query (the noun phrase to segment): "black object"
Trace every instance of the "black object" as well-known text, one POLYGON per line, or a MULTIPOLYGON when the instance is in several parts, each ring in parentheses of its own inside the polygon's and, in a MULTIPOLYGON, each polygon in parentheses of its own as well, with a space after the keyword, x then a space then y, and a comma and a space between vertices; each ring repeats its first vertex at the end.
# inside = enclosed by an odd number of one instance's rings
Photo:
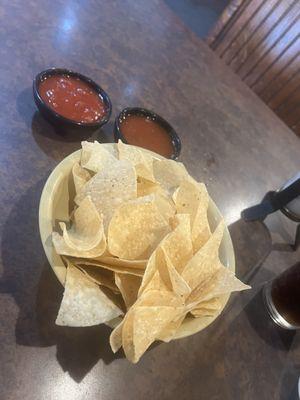
POLYGON ((122 110, 115 120, 114 131, 114 138, 117 143, 120 138, 124 143, 129 144, 125 138, 122 133, 121 126, 122 120, 126 118, 127 116, 131 115, 148 117, 152 120, 159 124, 166 132, 170 136, 173 147, 173 153, 170 158, 174 160, 177 160, 180 154, 181 150, 181 142, 179 137, 175 131, 169 123, 164 119, 160 116, 154 112, 143 108, 134 107, 130 108, 126 108, 122 110))
POLYGON ((52 68, 41 72, 35 78, 33 82, 33 94, 35 102, 39 110, 46 119, 55 126, 61 128, 78 128, 81 130, 85 129, 88 130, 93 130, 97 129, 108 122, 111 115, 112 107, 110 99, 106 92, 102 89, 99 85, 89 78, 81 74, 67 69, 56 68, 52 68), (40 82, 48 77, 54 75, 66 75, 75 77, 89 84, 95 91, 104 103, 107 111, 105 115, 99 120, 95 122, 89 123, 79 122, 66 118, 61 115, 57 113, 44 102, 39 93, 39 86, 40 82))
POLYGON ((268 193, 260 204, 253 206, 242 211, 241 216, 245 221, 261 220, 265 219, 267 215, 285 207, 287 204, 300 195, 300 179, 298 179, 290 185, 280 191, 268 192, 268 193))

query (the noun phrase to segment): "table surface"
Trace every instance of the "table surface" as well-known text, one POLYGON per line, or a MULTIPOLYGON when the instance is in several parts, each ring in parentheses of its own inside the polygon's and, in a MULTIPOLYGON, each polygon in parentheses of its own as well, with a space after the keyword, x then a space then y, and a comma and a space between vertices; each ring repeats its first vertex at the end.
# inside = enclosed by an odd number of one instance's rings
POLYGON ((131 0, 107 1, 86 0, 70 1, 3 0, 0 5, 0 104, 1 108, 0 129, 0 199, 1 253, 0 276, 0 398, 5 400, 86 399, 288 399, 295 388, 300 366, 299 334, 277 328, 268 318, 261 299, 261 286, 281 271, 299 261, 299 251, 292 251, 291 244, 296 226, 279 213, 268 218, 265 223, 244 223, 239 216, 242 209, 259 201, 268 190, 277 188, 300 169, 300 141, 183 23, 164 1, 131 0), (237 261, 237 275, 252 285, 252 290, 232 297, 223 314, 209 328, 191 337, 165 344, 159 344, 150 349, 137 365, 130 364, 120 352, 113 356, 108 343, 110 329, 104 326, 81 329, 57 327, 54 323, 63 291, 47 262, 39 239, 38 224, 38 207, 41 191, 48 175, 57 163, 80 146, 80 138, 75 135, 60 135, 37 113, 32 96, 32 79, 38 72, 52 66, 68 67, 87 75, 99 82, 110 95, 113 105, 112 121, 101 131, 93 133, 93 138, 102 141, 112 141, 113 118, 125 106, 142 106, 155 110, 169 120, 182 138, 181 160, 198 180, 204 181, 227 221, 233 238, 237 261))

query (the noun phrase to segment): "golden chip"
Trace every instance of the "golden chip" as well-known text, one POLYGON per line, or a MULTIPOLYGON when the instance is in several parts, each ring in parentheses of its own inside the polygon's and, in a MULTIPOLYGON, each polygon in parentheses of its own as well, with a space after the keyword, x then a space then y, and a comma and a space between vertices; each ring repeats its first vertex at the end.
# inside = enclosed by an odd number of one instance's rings
POLYGON ((166 326, 157 337, 157 340, 161 340, 162 341, 167 342, 171 341, 182 324, 185 318, 187 313, 183 312, 180 316, 180 314, 175 316, 174 320, 167 324, 166 326))
POLYGON ((119 293, 119 290, 115 283, 113 271, 101 268, 96 268, 93 266, 88 265, 82 266, 77 265, 79 269, 91 280, 95 283, 101 286, 107 287, 115 293, 119 293))
POLYGON ((141 282, 142 278, 137 276, 127 274, 123 274, 115 273, 115 283, 119 290, 122 296, 125 303, 127 309, 128 309, 134 304, 137 299, 138 292, 141 282))
POLYGON ((224 267, 219 260, 217 267, 211 275, 207 277, 205 281, 201 281, 199 285, 195 287, 187 300, 188 308, 190 311, 197 306, 204 301, 208 301, 211 299, 236 291, 240 291, 250 289, 250 286, 243 283, 230 271, 225 267, 224 267))
POLYGON ((96 173, 107 168, 111 168, 113 164, 117 161, 117 152, 114 153, 106 148, 98 142, 88 142, 84 141, 82 143, 81 162, 81 166, 87 169, 96 173))
POLYGON ((54 246, 58 254, 74 256, 75 257, 97 257, 103 254, 106 248, 106 239, 104 234, 102 217, 99 214, 90 198, 91 197, 86 197, 78 208, 74 211, 74 224, 68 231, 65 223, 61 223, 60 225, 63 231, 63 236, 53 231, 52 238, 54 246))
POLYGON ((110 336, 110 345, 113 352, 115 353, 121 348, 122 344, 122 337, 123 321, 125 320, 122 320, 115 328, 112 332, 110 336))
POLYGON ((91 178, 91 174, 86 170, 79 165, 79 163, 75 163, 72 169, 73 180, 74 182, 75 192, 78 193, 82 188, 91 178))
POLYGON ((73 264, 80 267, 88 266, 92 266, 93 267, 112 271, 117 273, 124 274, 129 274, 142 277, 144 273, 144 269, 136 268, 129 266, 111 265, 95 259, 88 259, 80 258, 68 257, 73 264))
POLYGON ((117 145, 119 153, 119 160, 127 160, 131 162, 134 166, 136 170, 137 176, 150 181, 155 182, 153 174, 153 160, 151 155, 146 153, 145 150, 141 150, 135 147, 125 144, 120 140, 119 140, 117 145))
POLYGON ((191 179, 188 174, 183 164, 172 160, 162 159, 164 160, 153 160, 153 169, 154 173, 155 181, 159 183, 162 187, 164 189, 171 193, 183 182, 191 179))
POLYGON ((173 231, 165 238, 161 244, 165 252, 180 275, 187 263, 191 258, 193 254, 193 250, 191 234, 190 220, 190 216, 187 214, 177 214, 175 217, 175 225, 177 225, 173 231))
POLYGON ((149 291, 149 285, 152 289, 161 290, 168 290, 176 294, 176 295, 186 297, 190 294, 191 290, 188 285, 181 276, 180 276, 162 247, 158 247, 156 251, 152 255, 150 259, 139 291, 139 296, 143 291, 147 287, 149 291), (152 281, 150 285, 151 279, 152 281))
POLYGON ((161 187, 156 183, 152 182, 146 179, 140 178, 142 177, 137 177, 137 197, 141 197, 149 195, 154 193, 161 187))
POLYGON ((216 229, 204 246, 192 257, 185 267, 182 273, 182 276, 191 288, 193 289, 208 277, 212 275, 218 266, 219 258, 219 247, 223 236, 224 228, 224 224, 225 223, 221 222, 216 229))
POLYGON ((76 196, 75 199, 76 204, 80 204, 86 196, 90 196, 91 199, 99 213, 103 215, 105 233, 107 231, 110 220, 117 208, 125 202, 137 197, 137 192, 136 173, 132 164, 126 160, 116 160, 115 163, 108 168, 101 169, 94 177, 90 179, 87 183, 76 196))
POLYGON ((210 316, 214 315, 217 311, 221 309, 223 302, 221 298, 220 297, 216 297, 212 299, 207 301, 203 301, 199 303, 196 307, 191 310, 191 314, 196 317, 205 316, 210 316))
POLYGON ((68 263, 66 276, 65 289, 62 301, 56 321, 56 325, 75 326, 91 326, 106 322, 122 314, 122 312, 102 291, 97 284, 90 281, 86 276, 70 263, 68 263))
POLYGON ((161 306, 149 307, 139 306, 130 310, 124 321, 122 336, 123 347, 127 358, 134 363, 136 363, 147 349, 159 336, 165 328, 175 317, 179 313, 178 309, 168 306, 161 306))
POLYGON ((196 183, 189 181, 183 181, 174 194, 173 197, 176 207, 177 213, 189 213, 191 220, 191 230, 194 253, 198 251, 210 237, 211 233, 208 221, 207 214, 209 199, 207 191, 204 184, 196 183))
POLYGON ((107 264, 113 266, 128 268, 132 268, 145 270, 148 261, 147 259, 135 260, 129 260, 121 258, 111 256, 102 254, 103 255, 95 259, 95 261, 99 261, 105 264, 107 264))
POLYGON ((108 230, 108 244, 109 252, 115 256, 127 259, 141 259, 148 258, 158 244, 166 235, 170 230, 169 225, 160 213, 157 207, 153 196, 147 196, 127 203, 119 207, 112 218, 108 230))
POLYGON ((175 206, 172 200, 167 197, 166 193, 162 190, 157 190, 154 195, 155 203, 160 213, 164 218, 169 225, 174 217, 176 212, 175 206))

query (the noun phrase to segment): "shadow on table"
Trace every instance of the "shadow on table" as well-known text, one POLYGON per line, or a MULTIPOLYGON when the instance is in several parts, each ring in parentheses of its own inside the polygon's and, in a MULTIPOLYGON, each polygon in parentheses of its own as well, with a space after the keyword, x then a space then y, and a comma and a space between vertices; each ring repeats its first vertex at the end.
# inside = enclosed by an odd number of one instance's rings
POLYGON ((62 159, 62 148, 59 143, 68 143, 66 150, 66 156, 80 147, 80 142, 86 140, 97 140, 103 143, 107 143, 114 142, 112 135, 113 127, 113 123, 109 122, 103 127, 97 130, 86 132, 72 130, 67 132, 63 130, 54 129, 42 116, 38 111, 33 115, 31 128, 33 137, 37 144, 45 154, 52 156, 54 158, 62 159), (58 157, 55 157, 55 150, 58 154, 58 157))
POLYGON ((234 323, 240 314, 244 314, 256 332, 258 336, 271 346, 278 349, 287 351, 290 347, 293 341, 294 333, 289 331, 285 331, 272 322, 264 305, 261 291, 264 284, 274 278, 274 272, 263 267, 264 262, 271 251, 290 251, 290 245, 284 246, 279 250, 277 243, 272 243, 272 238, 268 228, 262 221, 248 222, 241 219, 228 226, 232 240, 235 253, 236 263, 236 274, 243 282, 248 283, 252 286, 252 290, 239 293, 232 294, 224 312, 227 316, 226 323, 222 324, 215 335, 215 340, 218 340, 227 329, 230 324, 234 323), (254 278, 259 271, 259 280, 254 278))
POLYGON ((276 325, 271 319, 264 303, 262 289, 256 293, 256 294, 246 306, 245 305, 244 311, 246 316, 252 327, 260 338, 267 344, 272 347, 286 352, 289 350, 293 342, 296 331, 286 330, 276 325))
POLYGON ((253 278, 271 251, 272 249, 272 240, 269 231, 263 222, 258 221, 252 222, 246 222, 240 219, 229 226, 229 231, 232 239, 236 261, 236 275, 242 280, 248 282, 253 278))
POLYGON ((272 247, 273 250, 283 252, 295 252, 299 248, 300 240, 300 224, 290 219, 281 212, 279 211, 267 217, 266 224, 272 235, 274 243, 272 247))
POLYGON ((37 144, 45 154, 55 159, 62 159, 62 145, 66 146, 67 144, 65 155, 66 155, 80 147, 77 145, 83 140, 98 140, 102 142, 113 142, 113 123, 109 122, 100 129, 94 130, 83 130, 79 128, 65 130, 53 126, 38 112, 33 99, 32 88, 27 88, 20 92, 16 101, 17 109, 21 117, 26 123, 29 129, 31 128, 33 137, 37 144))
POLYGON ((229 229, 233 244, 236 261, 236 275, 245 282, 249 282, 253 279, 268 256, 273 251, 288 253, 297 251, 297 241, 300 242, 300 228, 294 226, 293 229, 296 230, 296 239, 287 231, 285 226, 287 218, 279 212, 272 214, 266 221, 259 221, 245 222, 242 218, 229 226, 229 229))
POLYGON ((70 328, 55 326, 55 320, 62 296, 63 289, 47 262, 40 240, 38 228, 38 208, 40 195, 46 179, 42 179, 22 196, 12 209, 3 229, 2 250, 2 258, 4 271, 0 281, 0 292, 10 294, 14 299, 19 308, 19 313, 15 329, 16 341, 20 345, 36 347, 44 347, 56 345, 57 349, 57 359, 63 369, 68 372, 73 379, 78 382, 88 373, 100 358, 107 364, 111 363, 114 359, 123 357, 123 353, 113 354, 109 345, 109 337, 111 329, 104 325, 86 328, 70 328))
POLYGON ((96 326, 81 328, 62 327, 55 324, 55 320, 57 315, 63 293, 63 289, 49 265, 44 266, 39 282, 36 300, 36 315, 39 332, 40 337, 44 346, 56 345, 57 349, 57 359, 64 371, 68 371, 70 375, 75 381, 80 382, 84 377, 101 358, 105 364, 110 364, 113 360, 124 357, 123 353, 119 352, 115 355, 112 351, 109 344, 109 337, 112 329, 103 324, 96 326))

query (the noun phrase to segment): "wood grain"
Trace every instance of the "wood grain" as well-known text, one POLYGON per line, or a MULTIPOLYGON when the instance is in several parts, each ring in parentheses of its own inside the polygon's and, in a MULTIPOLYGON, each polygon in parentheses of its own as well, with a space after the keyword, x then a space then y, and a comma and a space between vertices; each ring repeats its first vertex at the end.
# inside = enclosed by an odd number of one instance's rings
POLYGON ((300 68, 300 0, 251 0, 241 2, 230 14, 226 9, 217 24, 217 29, 213 29, 209 37, 208 43, 224 62, 231 67, 248 86, 256 93, 293 129, 298 132, 298 125, 297 114, 300 100, 298 82, 298 75, 300 68))
POLYGON ((282 88, 282 89, 277 92, 267 103, 275 112, 278 110, 283 103, 288 101, 290 96, 292 96, 295 90, 299 90, 298 89, 300 82, 300 72, 297 72, 282 88))
POLYGON ((272 62, 264 73, 256 79, 250 87, 263 98, 266 97, 268 100, 272 95, 272 91, 277 84, 283 84, 292 76, 298 71, 299 67, 300 58, 299 45, 299 37, 298 40, 294 41, 281 56, 272 62))

